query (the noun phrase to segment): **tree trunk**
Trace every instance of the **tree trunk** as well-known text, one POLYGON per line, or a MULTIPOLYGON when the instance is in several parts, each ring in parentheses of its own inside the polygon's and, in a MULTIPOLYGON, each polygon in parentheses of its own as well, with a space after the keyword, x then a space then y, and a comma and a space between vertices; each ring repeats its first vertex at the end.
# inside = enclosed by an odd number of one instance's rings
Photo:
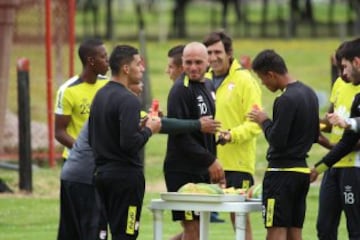
POLYGON ((1 35, 0 40, 0 55, 1 53, 0 61, 0 153, 4 152, 4 133, 5 121, 7 105, 7 93, 8 91, 9 79, 10 59, 14 28, 16 9, 18 2, 17 0, 11 0, 13 1, 5 0, 0 0, 0 31, 1 35))

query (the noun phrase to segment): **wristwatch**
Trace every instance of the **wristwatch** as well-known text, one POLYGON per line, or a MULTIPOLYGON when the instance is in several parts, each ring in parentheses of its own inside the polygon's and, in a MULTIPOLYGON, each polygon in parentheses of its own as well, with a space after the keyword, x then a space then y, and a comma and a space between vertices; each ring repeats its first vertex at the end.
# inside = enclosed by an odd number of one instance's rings
POLYGON ((344 120, 346 125, 345 129, 349 129, 355 131, 356 129, 356 123, 355 119, 349 118, 345 118, 344 120))

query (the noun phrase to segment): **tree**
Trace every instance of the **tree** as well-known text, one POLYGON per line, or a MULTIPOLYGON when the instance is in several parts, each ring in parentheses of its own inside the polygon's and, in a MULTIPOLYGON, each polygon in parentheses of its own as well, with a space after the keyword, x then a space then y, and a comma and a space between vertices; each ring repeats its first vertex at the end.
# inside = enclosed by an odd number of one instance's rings
POLYGON ((0 152, 4 152, 4 139, 3 135, 5 126, 5 121, 7 105, 7 96, 9 81, 10 57, 12 43, 13 37, 14 27, 16 12, 16 8, 20 2, 18 0, 14 0, 10 1, 6 0, 0 0, 0 32, 3 34, 0 38, 0 101, 0 152))

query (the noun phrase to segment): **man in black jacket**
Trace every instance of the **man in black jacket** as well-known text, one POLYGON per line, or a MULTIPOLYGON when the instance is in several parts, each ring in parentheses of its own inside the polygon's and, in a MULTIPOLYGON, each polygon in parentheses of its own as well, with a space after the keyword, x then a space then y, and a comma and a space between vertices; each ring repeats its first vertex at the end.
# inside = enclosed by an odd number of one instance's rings
MULTIPOLYGON (((343 193, 342 196, 342 200, 343 208, 347 219, 348 239, 360 239, 360 170, 360 158, 355 158, 352 163, 354 165, 351 167, 344 168, 339 178, 341 178, 340 188, 343 193)), ((312 170, 311 177, 311 182, 315 181, 318 175, 331 167, 342 158, 353 150, 360 137, 360 133, 346 128, 341 139, 332 150, 321 159, 312 170)), ((346 42, 339 53, 343 70, 343 74, 355 85, 360 85, 360 38, 354 40, 346 42)), ((350 118, 355 118, 360 117, 360 94, 357 94, 353 101, 350 114, 350 118)), ((347 125, 352 125, 350 121, 347 125)))
MULTIPOLYGON (((207 183, 211 182, 225 184, 224 172, 216 157, 215 135, 211 134, 205 134, 199 131, 194 132, 182 134, 169 134, 164 169, 166 185, 169 192, 176 192, 183 185, 190 182, 196 183, 203 182, 207 183)), ((208 66, 207 48, 199 42, 192 42, 185 46, 183 53, 183 60, 184 74, 178 78, 171 89, 168 98, 168 104, 167 109, 168 117, 182 119, 197 119, 202 116, 215 116, 215 110, 214 100, 206 84, 204 76, 208 66)), ((178 235, 173 239, 194 240, 199 238, 199 216, 190 211, 173 211, 173 220, 182 221, 182 225, 184 230, 182 234, 178 235)))
POLYGON ((306 198, 309 187, 309 177, 310 171, 306 162, 307 154, 313 143, 317 141, 319 133, 318 100, 313 90, 304 84, 290 76, 285 63, 281 56, 280 56, 272 50, 264 50, 256 56, 253 62, 253 69, 266 87, 273 92, 281 90, 282 94, 276 98, 273 108, 273 120, 270 120, 262 109, 254 108, 248 115, 251 120, 259 124, 263 131, 269 146, 266 157, 268 161, 268 167, 263 180, 263 196, 262 196, 264 220, 267 231, 267 240, 301 239, 301 233, 305 216, 306 206, 306 198))
POLYGON ((110 57, 111 81, 98 91, 93 101, 91 108, 89 122, 89 143, 94 152, 96 169, 97 173, 95 178, 96 184, 100 197, 104 204, 113 240, 132 240, 137 238, 141 211, 145 188, 145 182, 143 170, 143 164, 139 157, 139 151, 146 143, 153 133, 159 132, 161 125, 159 118, 152 118, 147 121, 144 128, 140 128, 140 103, 138 99, 128 88, 129 85, 139 83, 143 77, 144 67, 142 61, 137 49, 127 45, 118 45, 113 51, 110 57))

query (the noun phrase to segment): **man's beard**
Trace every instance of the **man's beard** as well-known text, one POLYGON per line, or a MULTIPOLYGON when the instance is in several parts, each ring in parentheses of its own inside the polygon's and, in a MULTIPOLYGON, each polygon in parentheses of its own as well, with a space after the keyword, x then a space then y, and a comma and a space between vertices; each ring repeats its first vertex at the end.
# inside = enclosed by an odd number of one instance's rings
POLYGON ((359 85, 360 83, 360 70, 358 69, 353 69, 351 76, 353 84, 355 85, 359 85))

